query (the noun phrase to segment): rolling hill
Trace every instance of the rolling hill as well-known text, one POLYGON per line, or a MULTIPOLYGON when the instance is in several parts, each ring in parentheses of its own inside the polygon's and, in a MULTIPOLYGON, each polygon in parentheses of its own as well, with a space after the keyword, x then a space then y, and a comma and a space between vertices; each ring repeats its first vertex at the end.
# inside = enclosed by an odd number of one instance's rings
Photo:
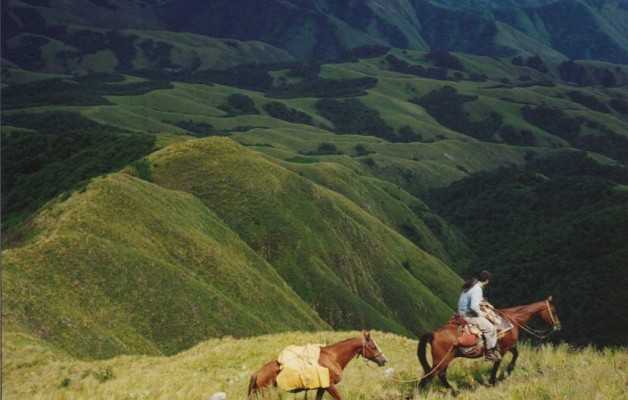
MULTIPOLYGON (((125 353, 174 354, 211 337, 230 335, 240 337, 291 330, 374 328, 413 337, 442 323, 453 312, 461 279, 475 267, 504 262, 504 271, 524 258, 490 257, 488 242, 433 200, 435 191, 475 182, 476 174, 523 167, 535 159, 585 151, 584 159, 600 165, 624 166, 628 159, 628 66, 597 61, 566 61, 536 55, 493 57, 438 51, 422 52, 378 46, 358 47, 341 60, 300 63, 281 49, 272 64, 250 63, 263 60, 251 43, 159 31, 102 31, 90 28, 98 48, 116 43, 115 50, 102 50, 101 69, 86 73, 82 63, 75 69, 50 69, 56 59, 44 51, 42 68, 26 68, 16 62, 3 69, 2 125, 3 198, 3 319, 8 329, 26 333, 82 358, 105 358, 125 353), (161 40, 171 43, 170 62, 197 43, 218 45, 202 68, 159 67, 162 58, 146 58, 161 40)), ((625 217, 622 208, 578 204, 565 220, 596 212, 621 224, 625 217)), ((531 288, 525 296, 546 298, 549 288, 535 286, 532 274, 520 283, 531 288)), ((542 202, 547 191, 535 184, 517 193, 542 202)), ((620 199, 624 182, 606 177, 612 193, 620 199)), ((570 224, 546 225, 556 240, 570 224)), ((611 242, 608 251, 623 255, 624 239, 611 242)), ((582 291, 562 290, 566 303, 583 295, 582 291)), ((618 332, 613 324, 611 340, 588 333, 587 340, 614 341, 618 332)), ((535 230, 522 230, 522 242, 533 242, 535 230)), ((530 227, 540 225, 539 215, 529 213, 530 227)), ((590 235, 599 235, 606 225, 591 225, 590 235)), ((591 180, 577 180, 572 184, 595 188, 591 180)), ((569 242, 552 241, 568 253, 569 242)), ((591 266, 605 261, 592 253, 591 266)), ((594 315, 587 315, 583 322, 593 324, 594 315)), ((454 191, 454 200, 467 198, 454 191)))

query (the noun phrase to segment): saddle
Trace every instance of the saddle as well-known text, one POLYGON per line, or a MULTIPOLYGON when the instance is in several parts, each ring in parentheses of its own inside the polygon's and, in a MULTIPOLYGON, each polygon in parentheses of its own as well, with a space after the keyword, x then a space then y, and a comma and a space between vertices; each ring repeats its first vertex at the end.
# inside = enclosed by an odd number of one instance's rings
MULTIPOLYGON (((448 323, 458 326, 458 331, 457 340, 458 350, 464 355, 473 357, 481 355, 484 350, 484 341, 481 339, 483 334, 478 325, 470 323, 459 314, 455 314, 448 323)), ((497 327, 498 331, 497 333, 498 339, 503 338, 507 331, 513 328, 512 324, 508 319, 496 317, 495 319, 498 323, 497 327)))

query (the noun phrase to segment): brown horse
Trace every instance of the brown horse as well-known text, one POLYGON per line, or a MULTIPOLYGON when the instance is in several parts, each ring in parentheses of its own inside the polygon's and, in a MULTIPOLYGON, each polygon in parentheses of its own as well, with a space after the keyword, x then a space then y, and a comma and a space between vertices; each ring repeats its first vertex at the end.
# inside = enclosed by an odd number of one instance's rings
MULTIPOLYGON (((447 367, 455 357, 477 358, 482 356, 481 352, 471 356, 463 354, 457 345, 458 327, 455 323, 449 323, 432 333, 426 333, 420 339, 417 351, 417 355, 427 375, 420 380, 419 388, 420 390, 437 375, 445 387, 452 389, 446 377, 447 367), (426 357, 426 345, 431 341, 433 364, 435 368, 430 367, 426 357)), ((511 375, 518 357, 518 350, 516 346, 520 331, 522 329, 538 337, 542 337, 525 326, 532 319, 539 317, 553 328, 552 332, 560 330, 561 326, 553 303, 553 298, 551 295, 548 299, 530 304, 516 307, 495 310, 499 316, 512 322, 513 328, 505 333, 498 341, 498 348, 502 356, 509 351, 514 355, 507 369, 507 373, 511 375)), ((493 366, 489 383, 495 386, 497 371, 502 361, 496 361, 493 366)))
MULTIPOLYGON (((320 347, 319 365, 329 369, 330 379, 330 386, 326 388, 321 388, 317 389, 316 399, 321 400, 326 390, 335 400, 342 400, 335 386, 341 380, 343 371, 352 358, 362 355, 366 359, 376 362, 380 367, 385 365, 387 361, 382 352, 368 332, 364 332, 363 336, 345 340, 329 346, 320 347)), ((266 364, 251 377, 248 389, 248 395, 251 397, 258 392, 269 386, 277 386, 277 376, 280 371, 280 364, 276 361, 271 361, 266 364)), ((306 389, 293 391, 298 392, 306 389)))

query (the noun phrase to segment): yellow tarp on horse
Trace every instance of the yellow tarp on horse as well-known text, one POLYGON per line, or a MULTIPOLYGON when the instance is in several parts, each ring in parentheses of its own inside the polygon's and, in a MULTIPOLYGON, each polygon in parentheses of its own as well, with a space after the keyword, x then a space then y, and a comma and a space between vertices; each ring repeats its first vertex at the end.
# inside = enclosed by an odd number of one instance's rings
POLYGON ((313 344, 309 344, 304 346, 289 346, 280 353, 277 360, 280 364, 281 370, 277 378, 277 384, 282 390, 289 391, 300 389, 305 389, 326 388, 330 386, 330 377, 328 369, 319 365, 318 361, 320 354, 320 345, 313 344))

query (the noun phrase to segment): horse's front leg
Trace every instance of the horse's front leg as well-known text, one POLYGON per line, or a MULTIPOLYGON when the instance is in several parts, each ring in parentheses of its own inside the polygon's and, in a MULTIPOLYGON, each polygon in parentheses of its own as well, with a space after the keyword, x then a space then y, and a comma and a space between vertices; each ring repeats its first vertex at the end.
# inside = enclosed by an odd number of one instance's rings
POLYGON ((317 388, 316 400, 321 400, 326 390, 327 389, 320 388, 318 390, 317 388))
POLYGON ((496 377, 501 361, 495 361, 493 365, 489 382, 490 385, 495 386, 497 381, 496 377))
POLYGON ((342 400, 342 399, 339 393, 335 387, 334 384, 332 384, 325 390, 336 400, 342 400))
POLYGON ((510 363, 507 368, 507 372, 509 376, 512 372, 514 370, 516 361, 519 355, 519 353, 517 347, 512 347, 510 350, 510 351, 513 355, 513 357, 510 363))

